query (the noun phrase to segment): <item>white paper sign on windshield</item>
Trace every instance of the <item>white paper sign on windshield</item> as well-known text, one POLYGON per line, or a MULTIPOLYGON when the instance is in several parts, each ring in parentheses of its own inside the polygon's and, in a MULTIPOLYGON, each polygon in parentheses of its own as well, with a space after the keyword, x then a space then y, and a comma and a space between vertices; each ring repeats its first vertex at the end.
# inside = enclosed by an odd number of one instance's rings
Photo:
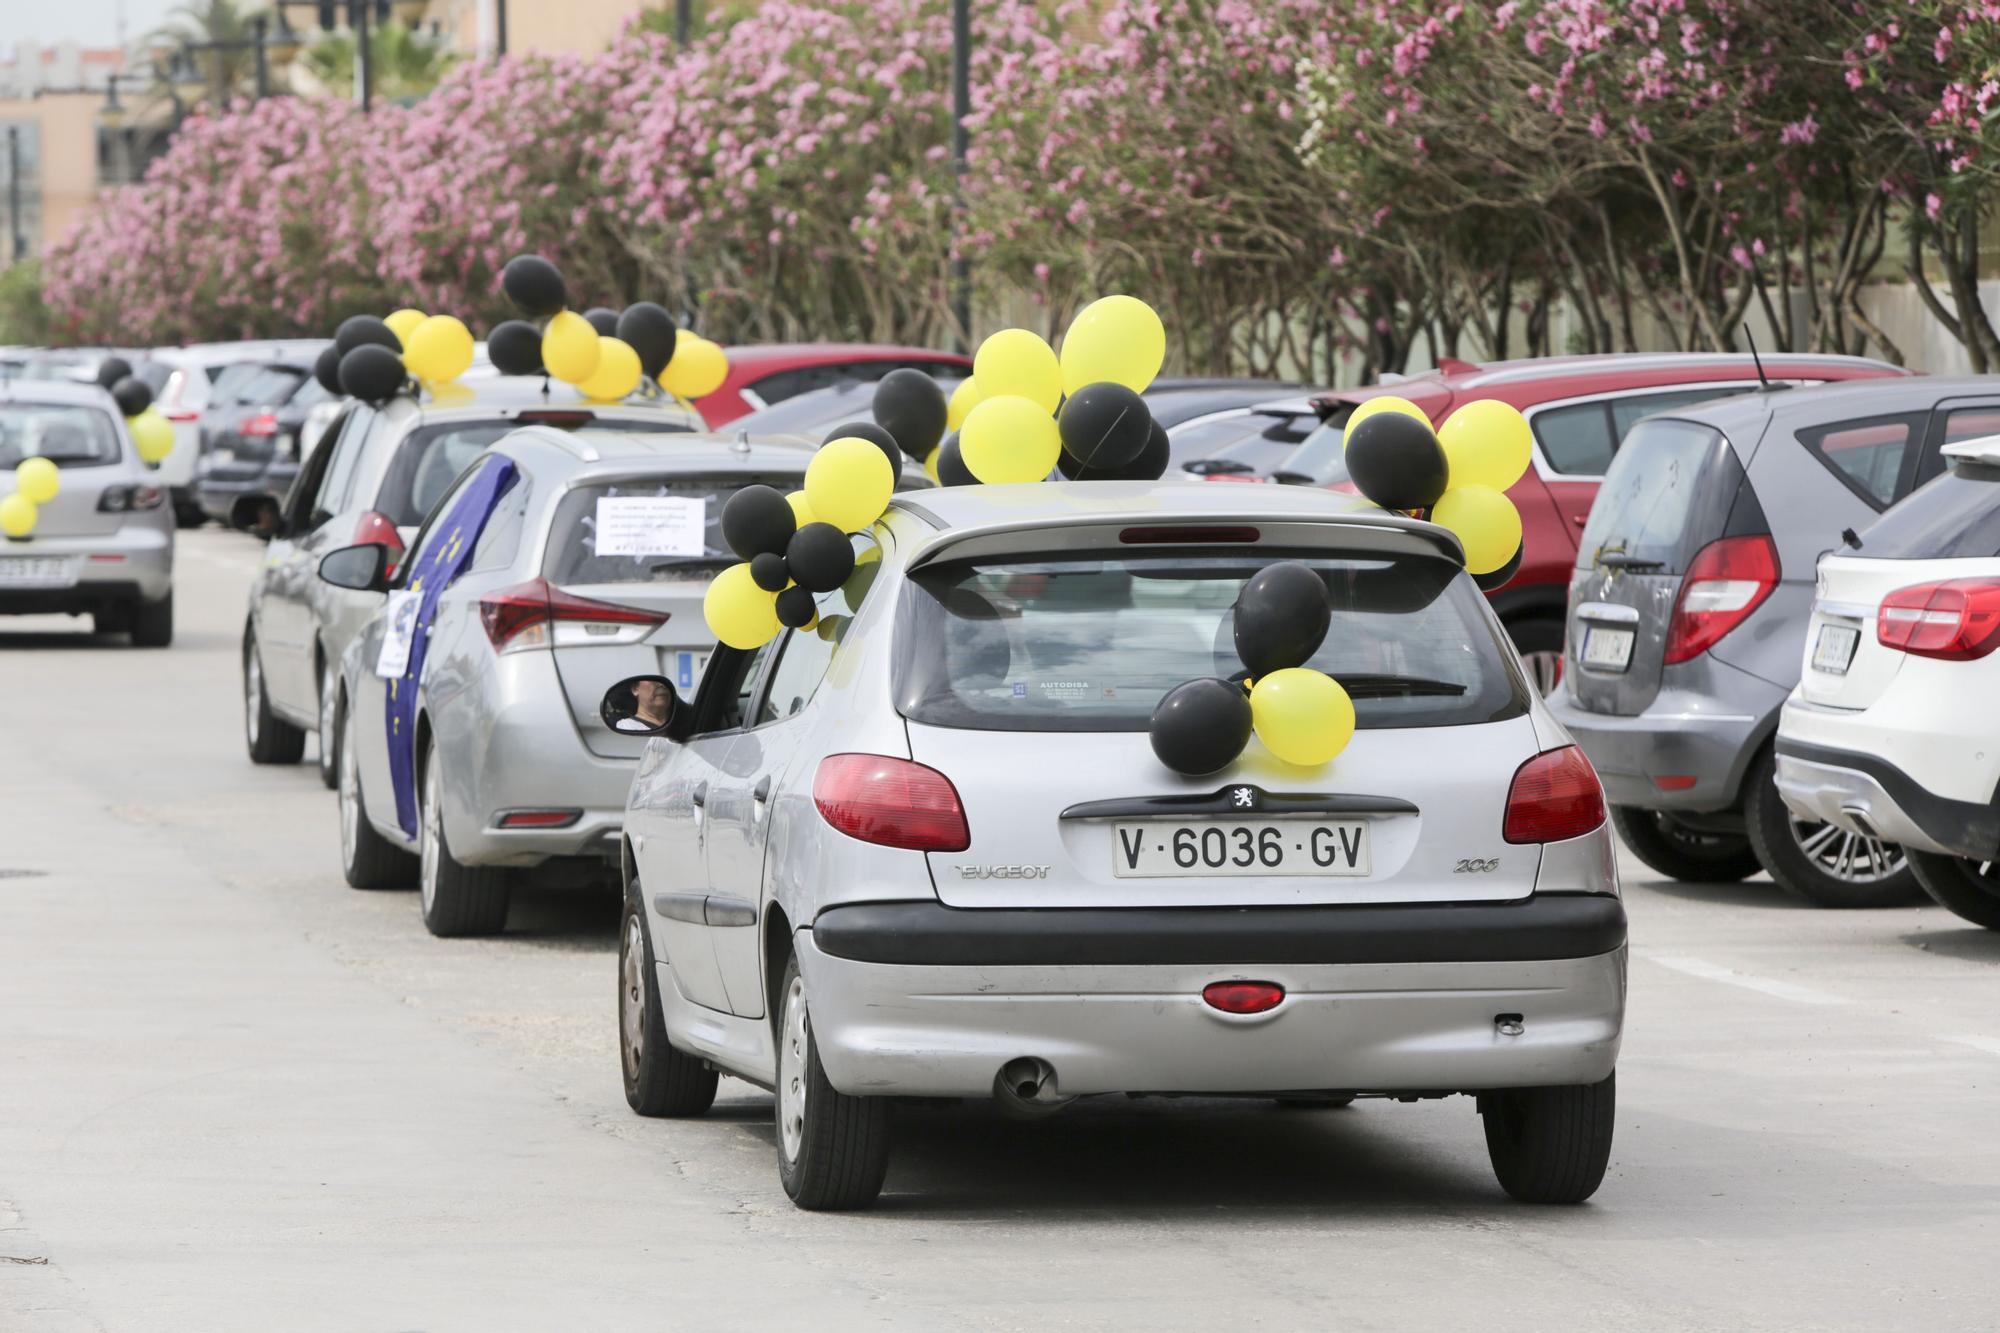
POLYGON ((595 519, 595 553, 599 556, 703 556, 706 551, 706 501, 700 498, 654 497, 602 497, 597 500, 595 519))

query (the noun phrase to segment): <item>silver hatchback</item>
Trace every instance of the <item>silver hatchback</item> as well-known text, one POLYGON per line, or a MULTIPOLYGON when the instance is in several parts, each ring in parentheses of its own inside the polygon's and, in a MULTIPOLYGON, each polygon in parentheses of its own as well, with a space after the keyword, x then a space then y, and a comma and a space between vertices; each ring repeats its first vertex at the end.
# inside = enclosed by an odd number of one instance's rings
POLYGON ((992 1097, 1027 1112, 1106 1093, 1254 1095, 1322 1102, 1475 1094, 1500 1182, 1520 1199, 1575 1202, 1597 1188, 1608 1157, 1625 989, 1625 921, 1597 778, 1542 706, 1448 532, 1410 519, 1349 514, 1326 492, 1173 483, 959 487, 898 498, 871 532, 857 536, 854 577, 820 599, 818 621, 750 654, 722 648, 691 701, 661 677, 619 682, 602 701, 606 724, 652 731, 625 811, 620 1023, 627 1101, 643 1115, 700 1114, 713 1099, 718 1068, 775 1091, 780 1179, 800 1207, 864 1207, 882 1185, 895 1098, 992 1097), (1163 768, 1148 745, 1148 717, 1164 692, 1187 678, 1236 672, 1231 609, 1246 578, 1276 559, 1305 560, 1327 581, 1335 626, 1311 664, 1346 683, 1360 730, 1329 769, 1291 769, 1256 745, 1221 775, 1188 779, 1163 768))

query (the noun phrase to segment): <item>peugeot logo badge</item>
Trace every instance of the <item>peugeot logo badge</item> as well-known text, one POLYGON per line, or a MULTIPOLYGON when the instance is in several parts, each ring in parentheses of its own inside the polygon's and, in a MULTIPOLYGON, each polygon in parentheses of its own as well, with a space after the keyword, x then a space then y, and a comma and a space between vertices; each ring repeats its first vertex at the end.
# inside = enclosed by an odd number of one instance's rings
POLYGON ((1255 796, 1253 789, 1246 787, 1239 787, 1232 790, 1231 797, 1234 805, 1238 808, 1250 808, 1254 806, 1255 796))

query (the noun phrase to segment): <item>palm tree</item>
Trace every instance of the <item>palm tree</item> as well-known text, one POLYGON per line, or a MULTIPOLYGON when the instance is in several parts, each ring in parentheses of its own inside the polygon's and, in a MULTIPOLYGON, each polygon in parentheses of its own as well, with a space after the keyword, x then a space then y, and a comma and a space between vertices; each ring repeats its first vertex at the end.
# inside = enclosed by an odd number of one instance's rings
MULTIPOLYGON (((408 104, 429 93, 457 59, 432 40, 399 23, 391 22, 370 29, 370 49, 374 97, 408 104)), ((320 35, 304 48, 297 63, 323 91, 338 97, 351 97, 357 48, 352 31, 320 35)))
POLYGON ((184 0, 169 13, 167 22, 146 37, 145 42, 155 53, 155 68, 163 82, 190 100, 225 105, 236 96, 254 92, 256 60, 252 19, 263 12, 262 7, 241 6, 233 0, 184 0))

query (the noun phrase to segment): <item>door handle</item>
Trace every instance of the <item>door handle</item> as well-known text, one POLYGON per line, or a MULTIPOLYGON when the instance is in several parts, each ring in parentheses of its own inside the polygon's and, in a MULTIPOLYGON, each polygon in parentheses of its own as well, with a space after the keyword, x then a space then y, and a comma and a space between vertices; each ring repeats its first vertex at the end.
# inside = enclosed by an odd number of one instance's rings
POLYGON ((705 806, 708 785, 705 780, 696 784, 691 793, 691 800, 693 805, 698 808, 705 806))
POLYGON ((771 785, 771 777, 767 774, 759 779, 752 791, 753 800, 760 804, 767 801, 770 793, 771 785))

